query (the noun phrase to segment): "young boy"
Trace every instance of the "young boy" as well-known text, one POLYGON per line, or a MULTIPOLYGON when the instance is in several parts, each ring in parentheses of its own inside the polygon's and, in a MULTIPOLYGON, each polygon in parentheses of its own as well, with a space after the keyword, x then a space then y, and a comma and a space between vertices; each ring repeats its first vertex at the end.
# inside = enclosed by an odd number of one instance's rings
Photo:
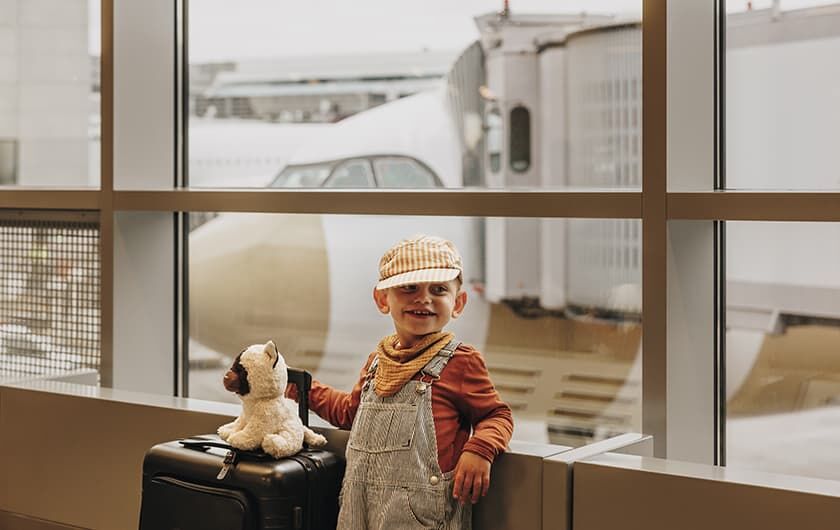
POLYGON ((462 260, 453 243, 436 237, 416 236, 396 244, 380 259, 379 278, 372 295, 379 311, 392 317, 396 333, 383 338, 368 358, 352 391, 347 394, 314 381, 309 400, 311 410, 337 427, 351 430, 346 452, 347 466, 342 489, 338 528, 345 530, 397 530, 417 528, 471 529, 471 505, 488 492, 491 463, 508 445, 513 429, 511 409, 499 399, 480 352, 457 341, 443 327, 463 313, 468 295, 462 288, 462 260))

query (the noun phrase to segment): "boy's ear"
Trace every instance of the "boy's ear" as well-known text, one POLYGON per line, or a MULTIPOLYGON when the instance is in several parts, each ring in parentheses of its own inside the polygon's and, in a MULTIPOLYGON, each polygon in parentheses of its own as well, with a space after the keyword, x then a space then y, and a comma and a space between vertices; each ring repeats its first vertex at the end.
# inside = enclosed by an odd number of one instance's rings
POLYGON ((375 287, 373 290, 373 297, 379 311, 384 314, 388 314, 390 309, 388 305, 387 298, 387 290, 377 290, 375 287))
POLYGON ((466 290, 462 289, 456 294, 455 303, 452 312, 452 318, 455 319, 459 317, 462 313, 464 309, 467 302, 467 294, 466 290))

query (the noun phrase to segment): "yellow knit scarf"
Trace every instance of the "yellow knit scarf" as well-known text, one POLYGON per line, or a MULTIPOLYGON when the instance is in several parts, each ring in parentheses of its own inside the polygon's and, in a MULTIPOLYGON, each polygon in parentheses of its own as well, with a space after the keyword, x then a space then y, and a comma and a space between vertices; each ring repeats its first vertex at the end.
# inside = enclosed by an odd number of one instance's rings
POLYGON ((387 336, 382 339, 377 347, 378 361, 374 382, 376 394, 382 397, 392 396, 396 393, 441 350, 454 338, 454 333, 441 331, 429 334, 411 348, 403 349, 396 349, 397 334, 387 336))

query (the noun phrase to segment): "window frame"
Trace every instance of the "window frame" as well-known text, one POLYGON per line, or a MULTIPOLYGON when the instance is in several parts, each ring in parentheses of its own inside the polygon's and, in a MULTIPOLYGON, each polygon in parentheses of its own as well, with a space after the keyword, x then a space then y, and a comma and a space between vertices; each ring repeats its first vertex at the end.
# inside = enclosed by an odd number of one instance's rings
POLYGON ((840 192, 736 191, 722 188, 723 133, 721 92, 724 45, 720 22, 726 18, 723 0, 683 3, 660 0, 642 0, 643 8, 643 185, 641 191, 572 191, 442 190, 411 192, 380 189, 364 190, 201 190, 182 187, 187 132, 182 112, 185 63, 185 2, 101 0, 101 110, 102 115, 101 188, 80 190, 65 188, 2 188, 0 209, 91 210, 100 214, 102 385, 120 388, 119 364, 140 357, 145 364, 161 363, 145 373, 144 385, 156 377, 168 394, 183 395, 183 315, 189 302, 182 294, 185 250, 176 234, 183 217, 190 212, 236 212, 568 218, 641 218, 643 237, 643 431, 654 436, 656 456, 723 464, 720 417, 707 417, 720 414, 719 392, 722 385, 721 316, 704 314, 719 312, 723 302, 722 277, 713 270, 701 271, 697 286, 716 297, 710 308, 704 305, 702 326, 673 313, 687 302, 674 275, 691 252, 715 253, 708 268, 720 266, 724 220, 840 222, 840 192), (673 363, 684 323, 708 339, 714 351, 706 352, 706 384, 677 399, 674 392, 686 379, 686 370, 673 363), (693 133, 678 128, 690 111, 678 88, 691 82, 716 112, 693 133), (171 270, 167 278, 153 278, 131 265, 125 250, 171 249, 153 256, 159 270, 171 270), (704 163, 692 182, 677 183, 681 167, 689 164, 684 149, 695 138, 705 147, 697 156, 704 163), (680 68, 675 60, 692 45, 714 66, 699 73, 680 68), (692 222, 700 235, 693 244, 673 239, 683 221, 692 222), (129 287, 138 283, 167 294, 153 305, 137 305, 150 291, 129 287), (162 335, 163 354, 153 359, 141 357, 149 352, 148 336, 162 335), (690 9, 698 9, 704 18, 692 33, 672 30, 690 26, 690 9), (702 432, 702 448, 693 448, 686 426, 692 423, 702 432), (162 330, 142 317, 155 309, 167 323, 162 330), (130 140, 139 136, 157 141, 140 147, 130 140), (129 334, 123 321, 130 321, 138 333, 129 334), (415 206, 407 210, 400 198, 410 198, 415 206), (701 418, 689 416, 700 407, 704 412, 701 418), (707 328, 710 317, 718 331, 707 328))

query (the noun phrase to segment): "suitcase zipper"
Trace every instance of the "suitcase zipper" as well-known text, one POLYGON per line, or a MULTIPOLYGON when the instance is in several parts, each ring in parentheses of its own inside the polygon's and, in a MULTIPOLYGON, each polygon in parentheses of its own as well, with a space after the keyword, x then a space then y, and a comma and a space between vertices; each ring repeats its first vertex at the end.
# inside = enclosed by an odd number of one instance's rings
POLYGON ((217 476, 217 480, 223 480, 228 474, 231 469, 236 465, 237 458, 237 454, 234 450, 229 450, 226 454, 223 463, 223 465, 217 476))
POLYGON ((304 471, 307 485, 306 490, 306 507, 302 511, 299 506, 294 509, 295 524, 297 525, 297 521, 301 521, 301 526, 296 526, 295 529, 302 528, 305 522, 307 528, 317 528, 312 524, 314 515, 314 501, 312 493, 313 483, 317 483, 315 475, 311 473, 310 459, 301 453, 297 453, 289 458, 299 463, 304 471))

